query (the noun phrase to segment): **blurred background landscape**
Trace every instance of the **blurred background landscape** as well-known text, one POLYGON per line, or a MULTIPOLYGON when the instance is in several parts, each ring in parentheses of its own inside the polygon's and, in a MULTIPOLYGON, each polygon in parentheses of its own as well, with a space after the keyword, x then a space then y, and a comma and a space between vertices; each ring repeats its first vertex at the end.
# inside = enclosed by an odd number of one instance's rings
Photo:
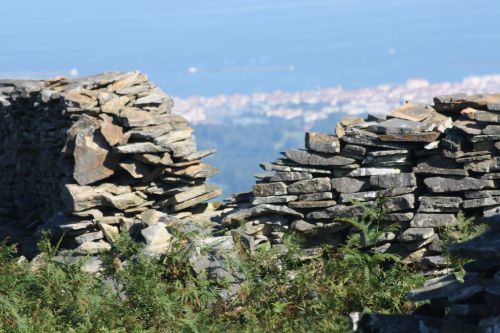
POLYGON ((110 70, 140 70, 165 91, 176 98, 176 110, 194 124, 199 149, 217 148, 218 152, 210 162, 222 170, 213 180, 224 188, 225 194, 248 190, 253 182, 251 175, 259 171, 259 162, 275 160, 281 150, 303 146, 304 130, 311 129, 333 133, 336 121, 347 115, 381 114, 408 100, 431 102, 433 96, 450 92, 500 92, 500 9, 500 3, 493 0, 464 1, 396 0, 366 1, 356 0, 262 1, 197 0, 193 1, 73 1, 52 0, 3 2, 0 24, 0 78, 46 78, 59 75, 82 76, 110 70))

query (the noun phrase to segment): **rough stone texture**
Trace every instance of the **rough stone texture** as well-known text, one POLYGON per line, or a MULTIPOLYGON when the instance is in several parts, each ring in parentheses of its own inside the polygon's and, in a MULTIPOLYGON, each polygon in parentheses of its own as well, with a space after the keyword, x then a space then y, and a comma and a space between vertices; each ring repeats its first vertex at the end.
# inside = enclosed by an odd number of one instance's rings
POLYGON ((96 253, 108 250, 119 232, 125 230, 142 221, 140 212, 161 209, 169 213, 179 212, 187 215, 204 210, 204 202, 221 194, 217 187, 204 185, 205 179, 216 172, 215 168, 201 162, 202 158, 213 152, 197 152, 191 129, 185 119, 171 112, 173 100, 147 80, 146 76, 138 72, 121 73, 112 72, 74 79, 60 78, 44 81, 0 80, 0 100, 9 102, 0 104, 0 211, 0 223, 9 223, 34 230, 50 229, 56 238, 66 232, 61 246, 74 249, 80 253, 96 253))
MULTIPOLYGON (((440 254, 443 249, 444 231, 458 224, 457 214, 461 211, 468 217, 482 215, 494 230, 500 229, 500 192, 497 188, 500 178, 500 126, 479 121, 474 117, 482 112, 498 115, 498 111, 487 107, 497 98, 486 95, 469 97, 463 95, 447 97, 437 97, 437 107, 416 103, 408 103, 389 113, 387 120, 370 116, 367 120, 349 117, 335 125, 337 141, 332 135, 323 133, 307 133, 305 140, 305 149, 291 149, 284 153, 285 157, 273 163, 262 163, 262 168, 275 174, 260 177, 257 186, 269 189, 265 201, 256 197, 233 204, 227 218, 235 226, 240 218, 247 221, 254 214, 279 215, 280 211, 295 210, 284 214, 287 218, 272 226, 272 232, 287 229, 304 234, 313 246, 333 236, 343 239, 357 230, 348 223, 348 219, 360 216, 366 207, 377 207, 385 211, 381 222, 398 230, 367 251, 376 253, 387 252, 402 255, 403 262, 421 267, 428 274, 439 274, 446 271, 447 261, 440 254), (286 183, 287 194, 283 194, 283 185, 274 194, 271 187, 278 182, 286 183), (273 204, 272 210, 257 208, 265 203, 273 204)), ((275 244, 270 231, 267 235, 269 243, 275 244)), ((490 246, 483 253, 495 252, 490 246)))

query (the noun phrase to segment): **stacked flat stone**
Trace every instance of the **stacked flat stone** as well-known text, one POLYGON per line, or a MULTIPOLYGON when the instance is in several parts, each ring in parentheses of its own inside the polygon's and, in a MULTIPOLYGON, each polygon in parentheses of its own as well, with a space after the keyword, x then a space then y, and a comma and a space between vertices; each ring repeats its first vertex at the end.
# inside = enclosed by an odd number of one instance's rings
POLYGON ((218 170, 201 160, 215 151, 197 151, 192 129, 184 118, 171 112, 173 100, 149 81, 146 76, 138 72, 120 73, 114 72, 76 79, 58 78, 44 81, 0 80, 0 223, 14 223, 30 230, 50 229, 56 235, 65 233, 64 245, 85 252, 97 252, 107 250, 120 229, 127 229, 139 222, 153 218, 156 209, 182 218, 202 210, 205 202, 220 195, 222 190, 212 185, 205 184, 205 180, 218 170))
POLYGON ((267 242, 280 243, 283 229, 292 229, 313 241, 330 240, 337 241, 356 231, 346 219, 362 215, 364 209, 357 202, 369 207, 380 203, 385 212, 382 224, 399 226, 399 231, 386 233, 369 251, 396 253, 402 255, 405 262, 418 264, 433 271, 446 268, 447 263, 441 252, 440 232, 446 227, 456 225, 459 211, 464 211, 467 216, 481 215, 483 211, 500 205, 500 191, 497 187, 500 174, 500 95, 472 95, 457 94, 436 97, 434 106, 409 102, 382 117, 369 116, 365 119, 349 117, 336 124, 336 135, 308 132, 305 137, 305 149, 292 149, 283 153, 284 157, 272 163, 264 163, 260 166, 269 173, 257 175, 258 180, 250 194, 235 196, 232 200, 233 211, 223 218, 223 222, 228 225, 246 222, 240 230, 252 237, 256 245, 267 242))
POLYGON ((451 255, 470 260, 464 267, 466 272, 463 279, 459 279, 453 274, 449 274, 429 280, 425 283, 424 287, 410 292, 408 298, 414 301, 429 301, 411 315, 392 315, 370 314, 363 317, 360 324, 360 332, 496 332, 500 331, 500 209, 494 208, 485 212, 485 217, 481 219, 489 224, 490 228, 483 234, 469 241, 452 245, 450 249, 451 255))

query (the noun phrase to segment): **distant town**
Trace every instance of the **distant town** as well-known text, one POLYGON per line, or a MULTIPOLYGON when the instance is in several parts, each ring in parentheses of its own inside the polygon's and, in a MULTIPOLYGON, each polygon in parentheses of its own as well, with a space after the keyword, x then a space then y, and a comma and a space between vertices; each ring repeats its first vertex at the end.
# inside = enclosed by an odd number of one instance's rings
POLYGON ((428 103, 432 103, 432 98, 437 95, 455 92, 474 93, 500 92, 500 75, 489 75, 487 76, 472 76, 465 78, 460 82, 452 82, 432 83, 423 79, 412 79, 401 85, 382 85, 374 87, 352 90, 348 90, 341 87, 327 88, 309 91, 291 92, 286 91, 258 92, 248 95, 241 94, 231 95, 222 95, 210 97, 194 96, 187 98, 175 98, 175 111, 181 114, 194 124, 236 124, 240 125, 259 124, 267 124, 269 117, 276 117, 284 119, 302 118, 305 124, 312 126, 316 122, 327 118, 333 113, 343 113, 352 115, 368 113, 373 114, 383 114, 408 100, 428 103))

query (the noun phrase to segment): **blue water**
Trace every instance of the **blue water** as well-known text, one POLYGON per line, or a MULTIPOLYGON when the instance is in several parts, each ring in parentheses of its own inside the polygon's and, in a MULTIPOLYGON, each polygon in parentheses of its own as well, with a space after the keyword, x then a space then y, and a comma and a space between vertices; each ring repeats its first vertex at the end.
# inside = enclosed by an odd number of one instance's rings
POLYGON ((40 77, 66 73, 75 67, 81 76, 107 70, 140 69, 166 91, 177 96, 243 93, 281 89, 298 90, 340 85, 350 88, 400 82, 417 77, 437 81, 459 80, 466 75, 500 73, 500 2, 496 0, 443 0, 387 0, 367 1, 353 0, 307 1, 285 0, 248 1, 228 0, 167 1, 163 0, 139 1, 94 0, 76 1, 53 0, 47 1, 19 1, 3 1, 0 7, 0 76, 27 76, 40 77), (203 70, 195 74, 188 73, 189 66, 203 70), (294 71, 282 70, 294 65, 294 71))

